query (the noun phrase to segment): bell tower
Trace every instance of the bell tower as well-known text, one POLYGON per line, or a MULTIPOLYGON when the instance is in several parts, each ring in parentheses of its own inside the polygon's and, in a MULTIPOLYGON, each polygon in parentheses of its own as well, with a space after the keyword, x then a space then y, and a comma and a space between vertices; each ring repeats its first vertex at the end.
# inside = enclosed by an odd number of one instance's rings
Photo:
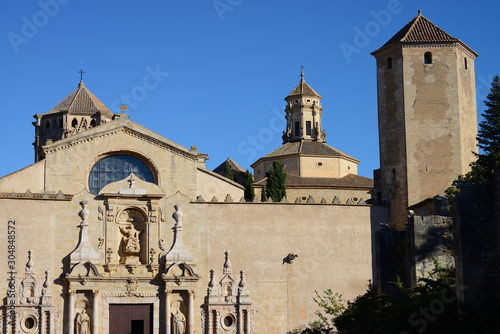
POLYGON ((324 142, 326 137, 325 132, 321 127, 322 107, 320 101, 322 97, 305 82, 303 70, 301 72, 301 78, 300 82, 285 99, 287 103, 285 110, 287 123, 287 127, 283 134, 283 144, 290 142, 295 142, 304 140, 324 142))
POLYGON ((72 136, 80 132, 84 131, 112 120, 115 115, 105 105, 86 88, 82 80, 78 83, 78 88, 75 90, 53 108, 49 111, 43 114, 35 114, 33 117, 37 120, 32 123, 35 127, 35 140, 33 144, 35 151, 35 162, 44 159, 44 153, 42 147, 55 141, 72 136))
POLYGON ((467 172, 477 150, 477 127, 474 61, 477 55, 473 50, 460 40, 451 36, 431 22, 419 11, 418 15, 399 31, 383 46, 371 54, 376 58, 377 70, 378 114, 380 154, 380 199, 391 205, 391 226, 397 228, 403 228, 407 218, 407 207, 443 193, 457 176, 467 172))

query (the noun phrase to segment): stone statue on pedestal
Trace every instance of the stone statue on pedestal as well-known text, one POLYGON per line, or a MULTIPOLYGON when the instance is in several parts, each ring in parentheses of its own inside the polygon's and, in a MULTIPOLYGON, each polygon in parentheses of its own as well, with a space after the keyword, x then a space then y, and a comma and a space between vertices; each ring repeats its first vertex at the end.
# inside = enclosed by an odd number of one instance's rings
POLYGON ((184 334, 185 330, 185 325, 186 321, 185 317, 178 309, 177 311, 173 318, 173 325, 174 323, 173 329, 174 329, 173 333, 176 334, 184 334))
POLYGON ((76 334, 90 334, 90 319, 84 308, 80 313, 77 314, 76 319, 76 334))

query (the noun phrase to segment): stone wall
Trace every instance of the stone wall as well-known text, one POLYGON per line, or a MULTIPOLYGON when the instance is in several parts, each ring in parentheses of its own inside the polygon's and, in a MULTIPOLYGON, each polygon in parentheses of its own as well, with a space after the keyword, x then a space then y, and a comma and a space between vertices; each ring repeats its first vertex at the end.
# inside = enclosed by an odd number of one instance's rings
POLYGON ((500 170, 497 170, 495 177, 487 184, 472 185, 467 183, 462 185, 460 195, 455 199, 453 207, 453 215, 455 223, 455 235, 456 241, 455 258, 457 266, 457 293, 460 302, 468 305, 479 311, 487 307, 493 299, 500 300, 500 294, 499 280, 500 254, 500 170))

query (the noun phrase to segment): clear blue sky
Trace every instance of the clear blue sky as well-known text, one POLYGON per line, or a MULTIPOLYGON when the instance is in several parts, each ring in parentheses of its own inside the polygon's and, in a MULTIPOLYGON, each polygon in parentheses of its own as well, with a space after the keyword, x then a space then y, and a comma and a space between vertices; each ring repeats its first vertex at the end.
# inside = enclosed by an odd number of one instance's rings
POLYGON ((244 168, 280 145, 284 119, 284 99, 300 80, 300 66, 304 65, 305 79, 323 98, 323 126, 326 130, 328 144, 360 160, 358 174, 372 178, 372 170, 379 167, 375 59, 369 54, 381 46, 421 10, 427 18, 454 37, 459 38, 479 54, 475 62, 478 109, 479 115, 493 75, 500 73, 498 23, 499 1, 473 1, 387 0, 379 1, 260 1, 256 0, 150 1, 95 1, 57 0, 23 1, 5 0, 0 3, 1 111, 0 134, 3 145, 0 177, 33 163, 34 114, 47 112, 76 88, 80 78, 80 63, 83 58, 85 85, 115 113, 124 96, 129 95, 129 113, 132 120, 188 148, 193 145, 211 157, 206 167, 213 169, 229 156, 244 168), (349 44, 357 51, 347 55, 341 50, 349 44), (360 30, 365 34, 365 39, 356 38, 360 30))

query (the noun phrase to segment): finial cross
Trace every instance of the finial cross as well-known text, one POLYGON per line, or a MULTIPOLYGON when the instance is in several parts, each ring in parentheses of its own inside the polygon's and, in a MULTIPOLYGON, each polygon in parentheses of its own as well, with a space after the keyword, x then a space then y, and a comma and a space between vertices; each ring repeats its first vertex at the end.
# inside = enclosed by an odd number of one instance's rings
POLYGON ((122 109, 122 114, 125 114, 126 109, 127 111, 127 106, 124 104, 123 103, 120 107, 121 111, 122 109))
POLYGON ((83 60, 81 63, 81 70, 77 73, 80 73, 81 78, 81 82, 83 79, 83 75, 85 72, 83 70, 83 60))
POLYGON ((300 65, 300 67, 303 72, 304 67, 303 64, 301 67, 300 65))

